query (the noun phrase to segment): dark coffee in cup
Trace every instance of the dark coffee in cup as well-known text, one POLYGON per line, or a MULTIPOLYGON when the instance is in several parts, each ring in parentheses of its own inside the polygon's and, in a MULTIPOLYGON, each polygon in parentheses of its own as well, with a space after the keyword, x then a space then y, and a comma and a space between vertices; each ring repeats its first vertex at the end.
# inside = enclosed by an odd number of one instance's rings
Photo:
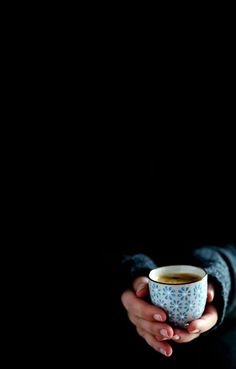
POLYGON ((156 281, 160 283, 171 284, 179 284, 192 283, 198 281, 199 281, 202 279, 199 275, 190 273, 167 273, 163 274, 160 274, 160 275, 156 277, 156 281))

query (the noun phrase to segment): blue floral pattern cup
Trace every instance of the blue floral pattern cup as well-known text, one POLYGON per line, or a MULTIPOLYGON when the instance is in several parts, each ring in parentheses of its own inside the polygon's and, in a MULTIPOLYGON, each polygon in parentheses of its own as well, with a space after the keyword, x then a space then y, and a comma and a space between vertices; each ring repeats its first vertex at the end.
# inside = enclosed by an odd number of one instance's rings
POLYGON ((150 297, 153 304, 163 309, 167 313, 169 322, 175 326, 185 327, 193 320, 200 318, 204 311, 207 297, 207 273, 202 269, 197 267, 186 265, 175 265, 171 266, 167 266, 154 269, 149 273, 149 285, 150 297), (197 275, 200 279, 198 281, 178 284, 164 283, 158 281, 158 276, 169 273, 175 274, 184 273, 197 275))

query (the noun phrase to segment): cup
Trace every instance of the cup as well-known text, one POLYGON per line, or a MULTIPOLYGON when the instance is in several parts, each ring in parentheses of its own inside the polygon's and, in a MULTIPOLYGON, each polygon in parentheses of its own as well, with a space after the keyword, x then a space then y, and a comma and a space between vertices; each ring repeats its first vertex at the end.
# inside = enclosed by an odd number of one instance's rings
POLYGON ((172 325, 180 327, 186 327, 192 321, 201 317, 205 308, 207 297, 207 274, 205 270, 198 267, 187 265, 173 265, 156 268, 150 271, 149 276, 149 285, 150 297, 153 304, 163 309, 167 314, 168 320, 172 325))

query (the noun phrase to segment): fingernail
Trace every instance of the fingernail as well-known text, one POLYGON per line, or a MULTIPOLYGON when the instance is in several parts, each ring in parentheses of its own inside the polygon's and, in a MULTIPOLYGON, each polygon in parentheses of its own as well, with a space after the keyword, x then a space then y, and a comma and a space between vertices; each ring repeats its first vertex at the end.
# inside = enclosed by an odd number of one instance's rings
POLYGON ((153 317, 154 319, 158 321, 162 321, 163 320, 160 314, 155 314, 153 317))
POLYGON ((188 332, 195 334, 195 333, 199 333, 201 331, 198 329, 191 331, 188 332))
POLYGON ((166 351, 162 348, 160 348, 160 353, 163 353, 161 354, 166 355, 166 351))
POLYGON ((138 292, 145 288, 146 285, 145 284, 141 284, 137 289, 136 293, 137 292, 138 292))
POLYGON ((165 337, 168 337, 168 334, 166 329, 161 329, 160 332, 161 335, 165 337))
POLYGON ((180 338, 180 336, 179 335, 175 335, 171 338, 175 340, 179 340, 180 338))

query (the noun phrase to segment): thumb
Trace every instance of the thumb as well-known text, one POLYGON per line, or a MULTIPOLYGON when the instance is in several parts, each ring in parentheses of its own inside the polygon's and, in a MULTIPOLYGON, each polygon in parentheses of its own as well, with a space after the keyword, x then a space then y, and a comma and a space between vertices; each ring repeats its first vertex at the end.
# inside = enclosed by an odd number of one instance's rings
POLYGON ((207 293, 207 302, 211 302, 213 301, 215 292, 214 287, 211 283, 209 283, 207 293))
POLYGON ((139 277, 134 280, 133 287, 137 297, 142 297, 140 298, 147 296, 149 292, 148 285, 148 278, 146 277, 139 277))

